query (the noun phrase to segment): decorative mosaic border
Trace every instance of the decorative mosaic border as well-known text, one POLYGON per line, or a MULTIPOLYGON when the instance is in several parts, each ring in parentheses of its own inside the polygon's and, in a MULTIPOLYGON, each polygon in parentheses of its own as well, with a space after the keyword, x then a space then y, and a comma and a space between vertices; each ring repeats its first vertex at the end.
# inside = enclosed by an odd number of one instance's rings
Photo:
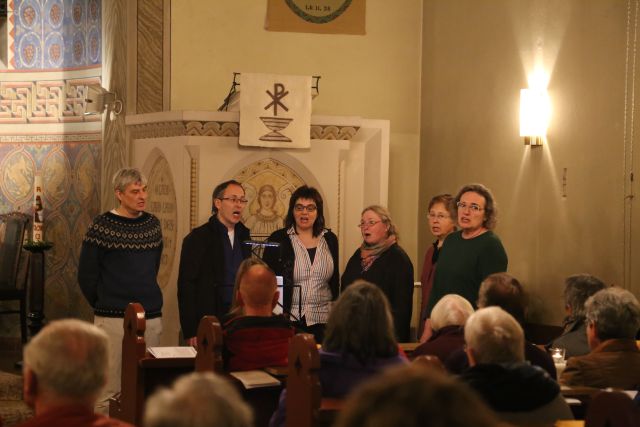
POLYGON ((0 143, 21 144, 40 144, 44 143, 48 144, 53 143, 76 143, 101 142, 102 138, 100 131, 95 133, 71 134, 44 134, 22 135, 0 135, 0 143))
MULTIPOLYGON (((131 134, 133 139, 141 139, 167 137, 182 136, 204 136, 239 137, 239 122, 201 121, 171 121, 169 122, 160 122, 135 125, 130 126, 131 134)), ((356 134, 361 127, 356 126, 312 125, 310 131, 311 139, 340 140, 351 140, 356 134)))
POLYGON ((99 85, 101 81, 100 77, 87 77, 49 80, 11 81, 0 82, 0 124, 43 123, 86 122, 101 121, 101 115, 84 115, 86 103, 86 98, 89 85, 99 85))

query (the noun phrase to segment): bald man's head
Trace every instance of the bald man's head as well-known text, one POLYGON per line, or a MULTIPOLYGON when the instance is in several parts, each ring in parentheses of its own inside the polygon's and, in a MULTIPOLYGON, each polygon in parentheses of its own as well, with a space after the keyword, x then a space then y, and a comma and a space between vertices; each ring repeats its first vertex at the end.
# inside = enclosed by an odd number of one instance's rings
POLYGON ((246 310, 265 310, 270 314, 278 300, 278 296, 276 276, 270 268, 265 265, 259 264, 254 264, 240 277, 239 292, 239 299, 245 310, 245 314, 250 314, 246 310))

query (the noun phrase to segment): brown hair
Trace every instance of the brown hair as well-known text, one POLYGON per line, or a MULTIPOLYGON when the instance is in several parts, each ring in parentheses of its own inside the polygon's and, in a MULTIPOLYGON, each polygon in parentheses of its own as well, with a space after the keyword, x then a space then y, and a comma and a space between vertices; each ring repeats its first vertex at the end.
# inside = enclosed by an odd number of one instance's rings
POLYGON ((497 206, 494 198, 490 190, 482 184, 468 184, 461 188, 455 198, 456 216, 457 218, 457 203, 459 203, 463 194, 470 192, 474 192, 482 196, 485 200, 483 227, 492 230, 495 226, 497 222, 497 206))
POLYGON ((524 324, 527 302, 527 298, 523 288, 519 281, 514 277, 507 273, 494 273, 486 277, 481 284, 477 303, 478 307, 483 308, 494 306, 500 307, 514 317, 520 324, 524 324))
POLYGON ((391 357, 398 353, 397 343, 395 339, 394 325, 388 300, 380 288, 363 280, 357 280, 341 294, 332 309, 327 324, 323 347, 327 351, 353 356, 362 363, 378 358, 391 357))
POLYGON ((432 197, 428 204, 428 211, 430 211, 433 206, 440 203, 443 204, 454 222, 456 222, 456 207, 454 202, 454 198, 451 194, 446 193, 440 194, 432 197))
POLYGON ((350 396, 340 414, 335 427, 383 427, 392 426, 415 427, 429 426, 434 427, 491 427, 498 426, 499 422, 494 414, 468 386, 457 379, 446 375, 432 368, 414 364, 392 369, 368 382, 350 396))

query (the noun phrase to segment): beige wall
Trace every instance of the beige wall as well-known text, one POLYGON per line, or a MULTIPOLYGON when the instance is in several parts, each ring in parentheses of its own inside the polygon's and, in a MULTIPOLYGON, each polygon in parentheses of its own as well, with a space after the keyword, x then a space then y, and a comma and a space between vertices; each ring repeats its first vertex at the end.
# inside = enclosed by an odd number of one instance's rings
MULTIPOLYGON (((639 275, 630 268, 634 248, 638 249, 638 238, 625 229, 625 222, 638 223, 637 212, 631 217, 631 202, 625 202, 625 170, 630 169, 631 149, 633 45, 627 50, 627 8, 636 0, 533 0, 527 1, 497 0, 425 0, 423 15, 422 103, 420 169, 420 206, 424 205, 432 194, 445 191, 455 192, 462 184, 481 181, 493 190, 501 209, 497 230, 509 254, 509 272, 520 278, 531 291, 534 300, 533 317, 537 320, 559 322, 562 317, 562 279, 571 273, 590 272, 610 283, 620 284, 640 295, 639 275), (549 87, 553 110, 547 145, 540 148, 525 147, 519 135, 519 90, 527 86, 527 76, 533 69, 537 57, 551 75, 549 87), (563 194, 563 175, 566 171, 566 198, 563 194)), ((419 254, 423 253, 429 240, 420 241, 419 254)), ((426 225, 420 220, 420 235, 427 235, 426 225)), ((632 18, 629 43, 633 43, 634 30, 632 18)))
MULTIPOLYGON (((215 110, 220 106, 230 87, 234 71, 313 75, 321 75, 320 96, 313 101, 313 114, 356 116, 391 120, 389 207, 402 232, 402 244, 414 261, 417 257, 417 198, 419 157, 420 59, 422 2, 418 0, 405 0, 400 8, 385 0, 367 0, 366 35, 324 35, 265 31, 266 1, 211 0, 181 0, 171 3, 171 110, 215 110)), ((356 248, 341 248, 350 254, 356 248)))

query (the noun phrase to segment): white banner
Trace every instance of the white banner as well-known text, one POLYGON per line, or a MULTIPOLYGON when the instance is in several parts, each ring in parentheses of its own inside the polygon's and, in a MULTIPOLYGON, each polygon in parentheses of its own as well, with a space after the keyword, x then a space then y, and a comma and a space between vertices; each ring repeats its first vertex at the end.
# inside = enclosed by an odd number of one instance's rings
POLYGON ((252 146, 286 148, 310 148, 311 88, 311 76, 297 76, 266 74, 242 73, 240 77, 240 129, 239 144, 245 146, 252 146))

